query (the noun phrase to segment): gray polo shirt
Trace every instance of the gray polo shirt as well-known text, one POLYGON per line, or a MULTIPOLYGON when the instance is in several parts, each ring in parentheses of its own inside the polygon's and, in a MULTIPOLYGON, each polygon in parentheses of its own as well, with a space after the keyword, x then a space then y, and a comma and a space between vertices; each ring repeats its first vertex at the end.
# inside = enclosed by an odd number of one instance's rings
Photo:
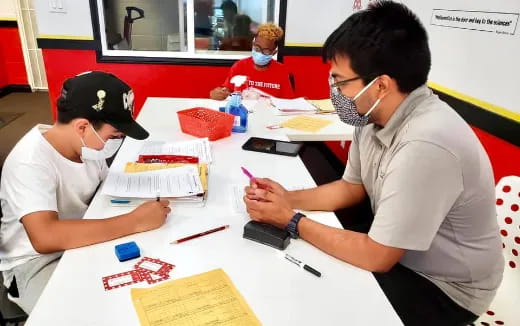
POLYGON ((374 221, 368 234, 371 239, 384 245, 408 250, 399 262, 430 280, 461 306, 478 315, 486 311, 501 281, 504 264, 495 207, 495 190, 492 169, 487 154, 469 125, 452 109, 435 95, 424 85, 411 92, 394 113, 384 128, 371 124, 361 128, 356 128, 343 180, 356 184, 363 184, 370 199, 374 215, 374 221))

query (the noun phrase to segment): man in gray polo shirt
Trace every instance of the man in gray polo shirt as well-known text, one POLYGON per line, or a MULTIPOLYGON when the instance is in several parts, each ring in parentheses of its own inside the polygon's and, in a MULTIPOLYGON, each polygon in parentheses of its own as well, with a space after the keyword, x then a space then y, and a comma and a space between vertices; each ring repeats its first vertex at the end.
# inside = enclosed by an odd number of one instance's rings
POLYGON ((490 162, 482 146, 467 123, 425 85, 430 67, 430 54, 426 32, 416 16, 401 4, 386 1, 373 4, 370 8, 351 15, 327 40, 324 46, 324 58, 331 63, 331 99, 342 121, 356 127, 343 179, 313 189, 289 192, 277 183, 268 179, 254 179, 246 190, 245 202, 252 219, 285 228, 294 239, 300 237, 329 254, 364 269, 372 271, 396 311, 406 325, 465 325, 473 321, 487 309, 501 281, 504 264, 496 217, 494 183, 490 162), (368 234, 332 228, 313 221, 292 209, 333 211, 358 204, 368 197, 375 217, 368 234))

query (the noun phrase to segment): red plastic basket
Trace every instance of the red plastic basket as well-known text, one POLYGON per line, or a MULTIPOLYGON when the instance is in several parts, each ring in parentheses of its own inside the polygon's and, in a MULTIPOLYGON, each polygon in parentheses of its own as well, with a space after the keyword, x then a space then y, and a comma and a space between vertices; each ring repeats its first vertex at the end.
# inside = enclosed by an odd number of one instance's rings
POLYGON ((234 116, 230 114, 221 112, 206 108, 200 107, 197 107, 188 109, 177 112, 181 130, 185 133, 198 137, 208 137, 211 141, 230 136, 231 134, 234 121, 234 116))

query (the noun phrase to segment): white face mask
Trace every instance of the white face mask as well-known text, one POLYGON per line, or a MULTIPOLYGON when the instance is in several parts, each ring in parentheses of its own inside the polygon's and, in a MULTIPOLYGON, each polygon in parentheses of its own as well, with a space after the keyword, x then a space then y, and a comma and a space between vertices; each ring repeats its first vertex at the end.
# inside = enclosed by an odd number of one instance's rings
POLYGON ((96 135, 104 144, 103 149, 99 150, 94 149, 87 147, 83 139, 84 138, 80 138, 83 145, 81 148, 81 156, 82 160, 104 160, 113 156, 117 151, 121 145, 123 140, 122 138, 114 139, 110 139, 105 142, 99 135, 91 125, 90 125, 92 129, 96 135))

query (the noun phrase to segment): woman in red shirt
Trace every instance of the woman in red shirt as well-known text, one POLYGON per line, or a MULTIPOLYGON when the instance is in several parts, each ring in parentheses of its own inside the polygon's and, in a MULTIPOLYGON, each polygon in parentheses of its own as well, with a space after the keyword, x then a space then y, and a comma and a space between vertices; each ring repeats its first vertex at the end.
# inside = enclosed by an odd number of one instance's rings
POLYGON ((223 100, 233 91, 234 87, 230 82, 231 78, 236 75, 243 75, 248 77, 249 87, 253 87, 263 91, 275 97, 282 98, 293 98, 294 95, 289 76, 289 72, 284 65, 271 59, 277 52, 278 44, 283 35, 283 30, 278 26, 271 23, 267 23, 259 26, 253 43, 252 56, 238 61, 231 67, 229 74, 222 86, 213 89, 210 93, 210 98, 217 100, 223 100))

